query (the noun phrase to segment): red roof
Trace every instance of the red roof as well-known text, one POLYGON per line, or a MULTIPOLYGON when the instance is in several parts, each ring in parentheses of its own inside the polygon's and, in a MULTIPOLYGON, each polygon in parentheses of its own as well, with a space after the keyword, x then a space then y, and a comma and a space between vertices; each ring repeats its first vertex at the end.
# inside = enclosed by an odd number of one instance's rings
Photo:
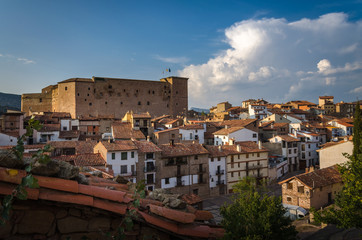
POLYGON ((200 129, 204 129, 205 128, 201 125, 197 124, 194 124, 190 125, 192 124, 188 125, 180 126, 179 129, 190 130, 200 129))
POLYGON ((131 123, 114 123, 112 124, 113 134, 113 138, 116 139, 133 139, 131 138, 138 139, 146 139, 145 135, 139 130, 137 130, 133 129, 131 123))
POLYGON ((54 157, 53 158, 58 160, 70 162, 74 162, 74 165, 77 166, 103 166, 107 163, 106 162, 99 153, 86 153, 86 154, 66 155, 65 155, 54 157))
POLYGON ((129 140, 122 140, 113 142, 104 141, 100 142, 97 144, 102 144, 107 150, 108 151, 122 151, 137 150, 137 146, 135 145, 133 141, 129 140))
POLYGON ((191 144, 174 143, 173 145, 169 144, 163 144, 159 145, 159 147, 162 151, 162 156, 165 157, 170 157, 185 156, 203 154, 208 154, 208 152, 202 145, 197 143, 191 144))
MULTIPOLYGON (((101 209, 121 215, 125 215, 130 208, 128 204, 134 200, 133 195, 128 190, 128 186, 124 184, 118 184, 110 180, 91 177, 88 185, 79 184, 77 181, 34 175, 38 182, 40 188, 36 189, 27 189, 29 200, 43 200, 81 205, 93 208, 101 209), (118 190, 111 190, 104 187, 116 186, 118 190)), ((141 219, 148 224, 170 232, 179 235, 189 238, 197 237, 202 238, 219 238, 224 235, 224 231, 221 227, 208 225, 195 221, 207 217, 205 213, 197 211, 193 213, 175 210, 164 207, 161 202, 157 202, 147 199, 140 199, 140 204, 142 207, 135 209, 141 219)), ((15 186, 14 184, 19 184, 26 175, 25 170, 17 170, 14 175, 14 171, 10 174, 9 169, 4 168, 0 168, 0 195, 7 195, 11 194, 15 186)))

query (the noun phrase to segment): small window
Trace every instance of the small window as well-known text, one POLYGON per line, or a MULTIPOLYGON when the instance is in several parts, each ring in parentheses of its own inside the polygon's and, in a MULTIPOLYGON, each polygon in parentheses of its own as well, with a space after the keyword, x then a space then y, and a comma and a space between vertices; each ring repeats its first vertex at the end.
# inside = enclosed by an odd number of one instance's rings
POLYGON ((151 102, 147 101, 147 105, 150 105, 150 103, 151 102))
POLYGON ((234 177, 234 172, 231 172, 231 177, 234 177))
POLYGON ((287 189, 293 189, 293 183, 287 183, 287 189))
POLYGON ((122 152, 121 155, 121 160, 127 160, 127 152, 122 152))
POLYGON ((195 155, 194 159, 197 160, 198 160, 198 155, 195 155))
POLYGON ((292 201, 292 198, 291 197, 287 197, 287 201, 290 202, 292 201))
POLYGON ((84 101, 87 101, 87 99, 84 99, 84 101))
POLYGON ((65 91, 67 91, 67 87, 65 87, 65 91))
POLYGON ((87 89, 90 90, 90 88, 87 89))
POLYGON ((219 156, 218 159, 219 162, 221 160, 219 156))
POLYGON ((120 104, 121 105, 124 103, 121 101, 120 104))
POLYGON ((89 103, 89 106, 92 106, 92 103, 89 103))
POLYGON ((89 94, 86 95, 89 96, 89 94))
POLYGON ((304 186, 299 186, 298 189, 299 194, 300 193, 304 193, 304 186))
POLYGON ((253 134, 253 138, 256 138, 257 136, 257 134, 253 134))
POLYGON ((42 98, 39 98, 39 102, 42 102, 42 98))
POLYGON ((155 91, 152 91, 152 94, 155 94, 155 91))
POLYGON ((165 184, 170 184, 170 179, 169 178, 165 178, 165 184))
POLYGON ((131 152, 131 158, 134 158, 134 152, 131 152))
POLYGON ((138 105, 141 105, 141 101, 140 102, 139 100, 138 105))
POLYGON ((246 154, 246 158, 249 158, 249 154, 246 154))
POLYGON ((78 94, 77 92, 77 96, 80 96, 79 92, 78 94))
POLYGON ((257 157, 260 157, 260 153, 257 153, 257 157))
POLYGON ((121 165, 121 174, 126 174, 127 172, 127 165, 121 165))
POLYGON ((112 85, 108 85, 108 88, 111 89, 112 89, 112 85))
POLYGON ((211 158, 211 162, 214 162, 214 158, 211 158))
POLYGON ((105 104, 107 105, 108 102, 106 100, 105 104))
POLYGON ((115 158, 115 153, 112 153, 112 160, 116 159, 115 158))
POLYGON ((66 131, 67 129, 67 127, 63 126, 63 131, 66 131))

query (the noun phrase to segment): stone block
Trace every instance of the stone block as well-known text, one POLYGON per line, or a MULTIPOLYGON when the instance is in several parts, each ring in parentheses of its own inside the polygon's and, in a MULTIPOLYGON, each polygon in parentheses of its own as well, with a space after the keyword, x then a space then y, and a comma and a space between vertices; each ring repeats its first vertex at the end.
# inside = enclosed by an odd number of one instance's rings
POLYGON ((73 208, 70 208, 69 210, 69 214, 76 217, 81 217, 82 215, 81 210, 73 208))
POLYGON ((59 210, 56 214, 56 218, 59 219, 66 217, 68 214, 68 212, 66 210, 63 209, 59 210))
POLYGON ((55 218, 54 214, 52 212, 44 210, 30 210, 25 212, 25 214, 22 219, 18 225, 18 230, 17 232, 21 234, 47 234, 49 231, 55 218))
POLYGON ((90 219, 88 227, 89 231, 100 231, 98 230, 108 231, 110 229, 111 221, 109 218, 103 217, 93 217, 95 218, 90 219))
POLYGON ((60 218, 57 222, 57 226, 60 233, 66 233, 81 232, 85 232, 87 231, 88 223, 86 220, 71 216, 68 216, 68 217, 61 219, 60 218))

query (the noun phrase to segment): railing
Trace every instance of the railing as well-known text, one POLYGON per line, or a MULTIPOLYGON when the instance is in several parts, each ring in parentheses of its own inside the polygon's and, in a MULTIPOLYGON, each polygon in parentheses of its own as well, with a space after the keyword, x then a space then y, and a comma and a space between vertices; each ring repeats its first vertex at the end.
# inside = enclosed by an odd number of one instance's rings
POLYGON ((217 180, 216 183, 216 185, 220 185, 225 184, 225 180, 217 180))
POLYGON ((155 183, 154 179, 146 179, 145 185, 146 184, 154 184, 155 183))
POLYGON ((156 167, 154 166, 148 166, 144 167, 144 172, 156 172, 156 167))
POLYGON ((132 171, 130 172, 122 173, 121 171, 120 175, 123 176, 136 176, 136 171, 132 171))
POLYGON ((219 169, 221 170, 216 170, 216 175, 220 175, 224 174, 225 170, 223 170, 219 169))

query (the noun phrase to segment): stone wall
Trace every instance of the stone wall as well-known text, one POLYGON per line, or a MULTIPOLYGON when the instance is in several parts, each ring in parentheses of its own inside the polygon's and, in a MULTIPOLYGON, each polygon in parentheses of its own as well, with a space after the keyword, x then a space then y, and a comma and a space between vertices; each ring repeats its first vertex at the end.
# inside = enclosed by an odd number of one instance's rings
MULTIPOLYGON (((106 235, 115 233, 123 220, 122 216, 94 208, 72 204, 58 203, 40 200, 36 201, 27 200, 25 201, 18 200, 14 202, 13 209, 10 220, 5 225, 0 227, 0 239, 69 239, 73 240, 82 239, 107 239, 106 235)), ((135 222, 134 229, 126 234, 126 239, 176 239, 165 233, 139 222, 135 222)))

